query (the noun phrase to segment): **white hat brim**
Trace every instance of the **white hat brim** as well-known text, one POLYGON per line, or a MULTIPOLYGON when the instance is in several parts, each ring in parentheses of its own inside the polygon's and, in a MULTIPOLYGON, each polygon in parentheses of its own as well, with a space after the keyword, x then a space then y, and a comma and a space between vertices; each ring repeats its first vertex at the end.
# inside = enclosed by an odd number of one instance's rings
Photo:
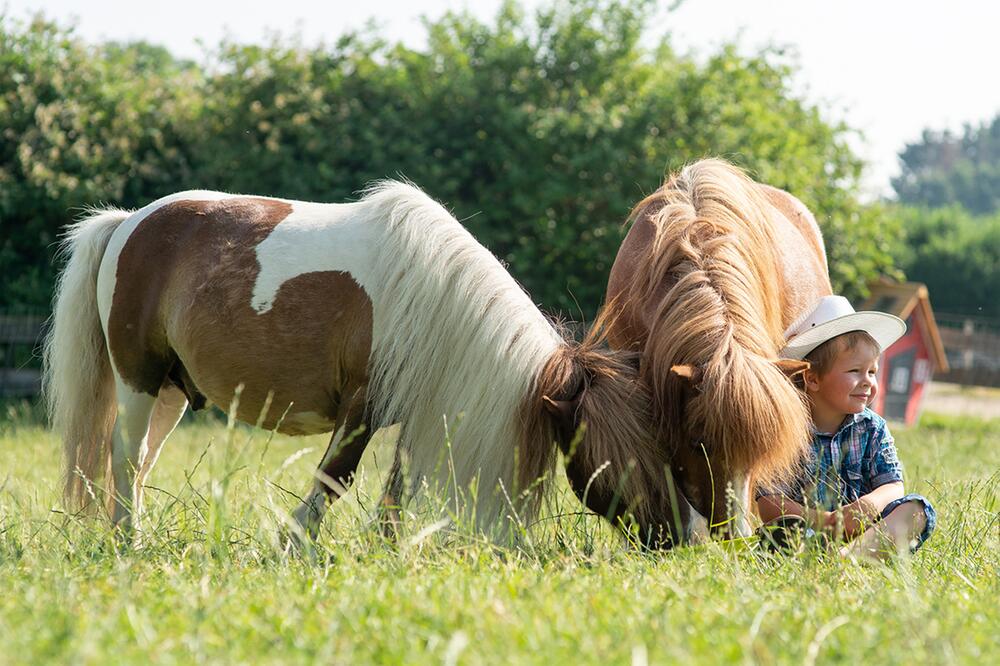
POLYGON ((865 331, 876 341, 883 352, 892 344, 902 337, 906 331, 906 324, 898 317, 883 312, 863 311, 844 315, 815 326, 802 333, 791 338, 779 355, 783 358, 801 360, 814 349, 823 343, 837 336, 854 331, 865 331))

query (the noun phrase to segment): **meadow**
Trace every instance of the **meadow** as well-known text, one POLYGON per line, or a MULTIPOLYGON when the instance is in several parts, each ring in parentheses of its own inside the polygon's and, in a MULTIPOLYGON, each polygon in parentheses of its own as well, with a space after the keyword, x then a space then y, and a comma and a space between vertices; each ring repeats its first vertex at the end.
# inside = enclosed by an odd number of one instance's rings
POLYGON ((356 492, 333 506, 314 553, 301 556, 285 552, 280 534, 326 444, 325 438, 289 438, 202 417, 184 422, 169 441, 149 482, 143 541, 136 549, 118 549, 103 521, 65 516, 59 501, 59 443, 30 408, 9 404, 0 419, 0 664, 239 663, 561 664, 568 663, 805 663, 1000 663, 1000 420, 925 415, 920 427, 895 431, 910 491, 924 493, 937 505, 938 531, 919 554, 876 566, 846 562, 821 551, 783 557, 717 543, 653 555, 633 549, 596 517, 581 512, 561 478, 541 517, 517 548, 495 548, 461 527, 442 530, 436 516, 408 515, 397 542, 386 541, 371 519, 391 451, 384 437, 366 454, 356 492))

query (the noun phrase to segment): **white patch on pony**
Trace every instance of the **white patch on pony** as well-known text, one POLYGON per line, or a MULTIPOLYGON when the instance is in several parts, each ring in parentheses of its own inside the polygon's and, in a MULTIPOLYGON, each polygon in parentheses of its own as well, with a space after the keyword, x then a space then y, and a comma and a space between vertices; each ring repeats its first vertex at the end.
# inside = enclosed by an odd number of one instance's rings
MULTIPOLYGON (((480 529, 495 528, 499 538, 511 528, 505 516, 513 513, 499 483, 513 499, 524 489, 514 486, 515 460, 523 432, 521 413, 543 366, 564 341, 502 264, 439 204, 412 186, 389 182, 376 187, 362 202, 366 219, 381 230, 369 273, 360 279, 374 306, 370 393, 376 427, 403 422, 401 444, 408 454, 410 486, 418 495, 426 488, 447 493, 450 505, 461 494, 480 529), (469 484, 478 477, 476 495, 470 495, 469 484)), ((552 442, 534 442, 541 447, 552 442)))
POLYGON ((734 513, 733 518, 733 537, 746 537, 750 536, 752 532, 749 519, 749 503, 750 499, 749 478, 747 474, 741 474, 733 477, 731 482, 734 495, 733 508, 734 513))
POLYGON ((260 268, 254 287, 251 305, 258 313, 264 313, 272 307, 280 287, 289 280, 306 273, 333 271, 348 273, 364 288, 370 271, 377 227, 371 224, 363 212, 364 202, 345 204, 324 204, 301 202, 287 202, 293 205, 292 213, 280 222, 255 249, 260 268))
MULTIPOLYGON (((320 526, 328 508, 326 493, 315 487, 293 512, 292 516, 307 537, 313 540, 317 538, 320 526)), ((294 539, 298 535, 293 535, 294 539)))
POLYGON ((335 422, 327 417, 316 412, 309 411, 289 413, 284 419, 282 424, 287 427, 307 433, 320 433, 329 432, 334 428, 335 422))
POLYGON ((139 519, 141 512, 139 501, 141 494, 136 488, 137 473, 142 467, 148 450, 147 446, 150 421, 157 397, 133 391, 120 380, 115 383, 118 408, 112 438, 112 469, 115 497, 114 509, 112 519, 114 524, 128 531, 139 529, 139 519))

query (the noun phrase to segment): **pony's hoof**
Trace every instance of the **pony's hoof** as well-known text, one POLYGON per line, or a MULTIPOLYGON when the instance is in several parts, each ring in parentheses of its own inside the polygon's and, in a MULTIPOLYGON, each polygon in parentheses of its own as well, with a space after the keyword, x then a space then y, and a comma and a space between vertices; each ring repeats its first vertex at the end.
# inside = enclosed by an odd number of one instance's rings
POLYGON ((315 542, 318 536, 320 515, 310 504, 302 503, 292 514, 293 521, 283 531, 281 542, 286 552, 299 556, 311 556, 315 554, 315 542))
POLYGON ((307 503, 303 503, 291 513, 295 524, 293 531, 302 534, 300 535, 313 541, 318 537, 319 528, 322 517, 321 512, 315 507, 307 503))

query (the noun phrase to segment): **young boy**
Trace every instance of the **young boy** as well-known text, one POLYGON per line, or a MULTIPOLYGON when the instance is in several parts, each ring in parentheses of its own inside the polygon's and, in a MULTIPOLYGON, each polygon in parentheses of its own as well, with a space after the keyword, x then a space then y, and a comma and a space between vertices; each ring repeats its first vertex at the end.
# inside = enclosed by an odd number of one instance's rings
POLYGON ((881 312, 856 312, 843 296, 823 297, 815 309, 788 329, 781 357, 810 361, 810 367, 803 372, 800 380, 808 399, 813 421, 812 455, 798 481, 785 488, 758 491, 757 506, 764 525, 781 517, 781 524, 802 520, 787 516, 799 516, 814 529, 849 542, 840 551, 842 555, 863 558, 880 557, 907 548, 914 552, 931 535, 937 518, 932 505, 920 495, 904 494, 902 470, 892 437, 884 420, 868 408, 876 396, 878 361, 881 351, 905 334, 906 324, 896 317, 881 312))

